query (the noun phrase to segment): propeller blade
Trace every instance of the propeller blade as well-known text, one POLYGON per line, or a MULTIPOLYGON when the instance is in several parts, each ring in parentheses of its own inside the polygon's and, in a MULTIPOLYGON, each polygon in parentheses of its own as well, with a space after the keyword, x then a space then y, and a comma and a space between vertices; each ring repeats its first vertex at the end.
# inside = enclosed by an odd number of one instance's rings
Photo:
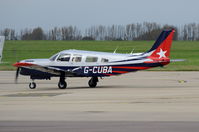
POLYGON ((16 84, 18 82, 18 78, 20 69, 19 66, 16 71, 15 82, 16 84))

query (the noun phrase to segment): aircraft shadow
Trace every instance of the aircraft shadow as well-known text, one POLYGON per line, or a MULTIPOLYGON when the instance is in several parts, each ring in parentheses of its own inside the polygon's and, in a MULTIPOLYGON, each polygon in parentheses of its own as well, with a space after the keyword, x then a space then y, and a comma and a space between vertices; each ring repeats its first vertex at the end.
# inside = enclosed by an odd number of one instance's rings
POLYGON ((78 89, 120 89, 124 88, 137 89, 153 89, 151 88, 155 89, 153 88, 162 89, 166 89, 170 88, 168 89, 177 88, 185 88, 188 86, 160 86, 162 87, 158 86, 145 86, 139 85, 133 86, 135 85, 130 86, 120 85, 108 85, 106 86, 97 86, 96 88, 84 87, 68 87, 65 89, 60 89, 56 87, 52 87, 44 88, 40 89, 39 87, 35 90, 40 91, 44 91, 49 90, 47 91, 60 90, 67 91, 68 89, 72 90, 75 89, 73 90, 78 89))

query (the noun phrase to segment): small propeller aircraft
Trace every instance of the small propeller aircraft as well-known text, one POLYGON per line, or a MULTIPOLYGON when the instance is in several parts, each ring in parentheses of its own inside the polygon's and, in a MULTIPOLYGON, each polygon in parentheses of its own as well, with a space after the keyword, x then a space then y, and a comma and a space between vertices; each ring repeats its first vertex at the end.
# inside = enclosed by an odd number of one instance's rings
POLYGON ((171 30, 164 30, 154 44, 151 49, 143 53, 124 54, 101 52, 88 51, 78 50, 65 50, 58 53, 54 55, 48 59, 29 59, 20 61, 13 64, 17 68, 16 75, 16 82, 19 74, 29 76, 32 81, 29 85, 29 89, 35 89, 36 87, 35 79, 44 79, 49 80, 53 77, 59 77, 58 87, 61 89, 65 89, 67 86, 66 80, 65 82, 66 77, 91 77, 87 84, 91 87, 97 87, 98 77, 106 77, 123 74, 140 70, 143 70, 156 67, 161 67, 170 63, 170 58, 169 60, 170 53, 170 49, 175 30, 171 30))

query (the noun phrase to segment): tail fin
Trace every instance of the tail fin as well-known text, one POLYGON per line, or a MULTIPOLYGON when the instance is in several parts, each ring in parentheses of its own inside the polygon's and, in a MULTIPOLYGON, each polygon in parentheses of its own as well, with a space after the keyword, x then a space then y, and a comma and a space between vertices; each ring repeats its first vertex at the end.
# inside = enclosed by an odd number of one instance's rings
POLYGON ((170 54, 170 50, 172 42, 172 41, 174 34, 175 30, 173 29, 171 30, 164 30, 160 35, 150 50, 145 53, 149 53, 149 58, 155 58, 160 59, 165 58, 169 58, 170 54))
POLYGON ((0 61, 1 63, 3 49, 5 37, 4 36, 0 36, 0 61))

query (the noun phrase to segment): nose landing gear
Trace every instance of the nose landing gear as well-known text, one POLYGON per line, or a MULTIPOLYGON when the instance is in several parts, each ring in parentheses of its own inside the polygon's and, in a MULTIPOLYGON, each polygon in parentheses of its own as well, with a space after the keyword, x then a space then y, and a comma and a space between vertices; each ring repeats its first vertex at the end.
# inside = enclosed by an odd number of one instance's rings
POLYGON ((31 82, 30 84, 29 82, 29 88, 31 89, 35 89, 36 87, 36 83, 35 82, 31 82))

